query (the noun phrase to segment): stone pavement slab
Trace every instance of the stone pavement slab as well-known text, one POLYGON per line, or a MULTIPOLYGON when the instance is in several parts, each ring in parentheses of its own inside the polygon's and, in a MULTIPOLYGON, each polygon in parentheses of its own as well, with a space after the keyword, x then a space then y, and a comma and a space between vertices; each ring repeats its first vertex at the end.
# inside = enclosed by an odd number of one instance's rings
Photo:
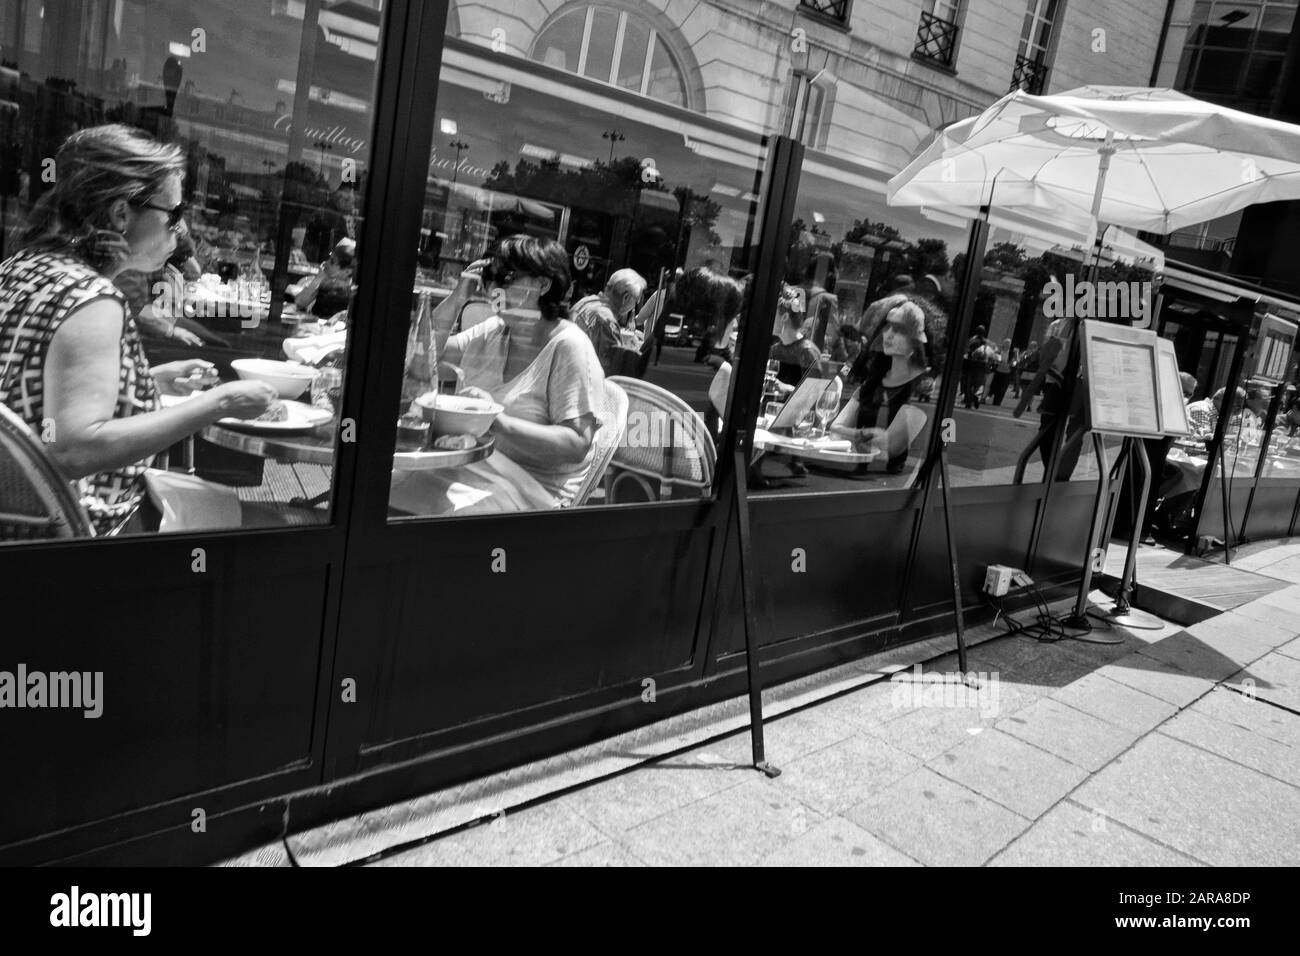
POLYGON ((1073 792, 1072 799, 1160 842, 1214 866, 1294 866, 1300 864, 1300 790, 1162 734, 1152 734, 1073 792))
POLYGON ((1243 617, 1293 633, 1300 631, 1300 614, 1290 609, 1281 607, 1263 600, 1256 600, 1232 609, 1232 615, 1243 617))
POLYGON ((1190 626, 1186 629, 1191 634, 1205 638, 1220 637, 1241 642, 1243 650, 1261 649, 1254 656, 1261 656, 1269 650, 1286 643, 1295 637, 1296 630, 1279 627, 1230 611, 1190 626))
POLYGON ((483 823, 378 860, 372 865, 383 866, 540 866, 606 841, 606 836, 562 802, 548 802, 513 813, 503 814, 488 823, 483 823))
POLYGON ((632 855, 650 865, 689 866, 750 866, 802 834, 824 819, 779 787, 779 779, 771 780, 751 770, 752 777, 748 782, 667 813, 622 834, 619 840, 632 855))
MULTIPOLYGON (((1215 719, 1205 714, 1189 709, 1182 712, 1161 726, 1158 732, 1201 748, 1295 787, 1300 787, 1300 752, 1280 742, 1238 726, 1215 719)), ((1269 706, 1256 702, 1256 706, 1269 706)))
POLYGON ((1238 671, 1246 663, 1268 652, 1271 648, 1262 644, 1258 646, 1258 653, 1243 652, 1239 649, 1242 641, 1225 638, 1221 635, 1195 635, 1184 631, 1144 648, 1139 653, 1153 660, 1167 664, 1187 674, 1203 678, 1212 682, 1220 682, 1238 671), (1238 650, 1231 656, 1226 656, 1210 644, 1217 637, 1220 643, 1230 643, 1238 650))
POLYGON ((845 812, 843 816, 925 865, 948 866, 979 866, 1030 825, 1030 821, 936 773, 928 767, 921 767, 873 797, 845 812))
POLYGON ((622 845, 609 840, 567 856, 546 865, 554 867, 645 867, 644 863, 637 859, 622 845))
POLYGON ((924 707, 913 710, 901 717, 868 731, 870 735, 926 762, 975 735, 992 730, 997 715, 983 716, 980 709, 976 707, 924 707))
POLYGON ((1300 717, 1264 702, 1224 688, 1216 688, 1213 692, 1195 702, 1187 709, 1242 728, 1300 751, 1300 717))
POLYGON ((992 730, 964 742, 926 763, 931 769, 1004 806, 1023 817, 1033 819, 1039 817, 1087 777, 1087 771, 998 730, 992 730))
POLYGON ((844 818, 836 816, 815 825, 808 831, 764 857, 760 863, 764 866, 808 866, 915 867, 919 865, 916 861, 844 818))
POLYGON ((1189 674, 1175 667, 1152 659, 1141 653, 1134 653, 1098 670, 1097 674, 1158 698, 1179 708, 1184 707, 1210 690, 1214 682, 1204 677, 1189 674))
POLYGON ((1035 746, 1090 772, 1097 771, 1138 739, 1139 732, 1126 729, 1069 706, 1053 698, 1044 698, 1035 704, 998 722, 996 729, 1035 746))
POLYGON ((1052 699, 1136 733, 1146 733, 1177 712, 1178 708, 1163 700, 1099 674, 1091 674, 1051 694, 1052 699))
MULTIPOLYGON (((824 748, 854 735, 858 731, 855 726, 845 721, 828 719, 818 712, 817 706, 764 721, 763 725, 765 750, 775 760, 777 755, 787 761, 824 748)), ((747 730, 710 745, 709 749, 723 758, 748 767, 752 760, 751 734, 747 730)))
POLYGON ((1262 700, 1285 707, 1293 711, 1300 712, 1300 661, 1277 652, 1273 652, 1250 665, 1227 681, 1227 685, 1241 688, 1262 700))
POLYGON ((1091 811, 1067 799, 1056 805, 988 864, 995 867, 1018 866, 1169 866, 1173 867, 1198 866, 1202 864, 1120 824, 1095 811, 1091 811))
POLYGON ((573 810, 605 833, 615 838, 623 832, 685 805, 742 784, 756 772, 747 765, 733 765, 707 748, 642 766, 636 770, 596 783, 573 792, 566 799, 573 810), (714 759, 701 760, 701 754, 714 759))
POLYGON ((1300 637, 1297 638, 1278 648, 1278 653, 1295 659, 1300 660, 1300 637))
POLYGON ((795 760, 779 764, 783 774, 776 780, 779 785, 810 807, 827 814, 838 814, 888 786, 920 766, 921 760, 875 737, 856 736, 795 760))

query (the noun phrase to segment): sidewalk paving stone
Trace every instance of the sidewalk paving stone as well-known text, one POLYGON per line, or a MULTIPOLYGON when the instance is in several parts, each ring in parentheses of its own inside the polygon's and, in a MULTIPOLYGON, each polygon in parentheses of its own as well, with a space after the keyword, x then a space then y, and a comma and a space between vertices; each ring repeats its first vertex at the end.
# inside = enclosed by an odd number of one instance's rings
POLYGON ((1138 731, 1126 729, 1069 706, 1054 698, 1044 698, 1035 704, 998 722, 996 729, 1038 747, 1090 772, 1095 772, 1130 746, 1141 735, 1138 731))
POLYGON ((1166 701, 1094 672, 1053 693, 1050 698, 1136 733, 1146 733, 1177 712, 1178 708, 1166 701))
POLYGON ((808 831, 764 857, 760 863, 764 866, 805 866, 916 867, 920 864, 867 831, 842 817, 835 816, 813 827, 808 831))
POLYGON ((974 736, 992 729, 998 716, 982 716, 979 707, 920 707, 897 719, 872 729, 868 734, 922 760, 927 761, 974 736))
POLYGON ((547 864, 552 867, 645 867, 644 863, 637 859, 622 845, 610 841, 590 847, 547 864))
POLYGON ((1255 600, 1232 609, 1232 614, 1260 622, 1293 634, 1300 632, 1300 612, 1276 605, 1263 600, 1255 600))
POLYGON ((863 732, 904 715, 909 709, 898 707, 893 700, 893 684, 889 681, 883 681, 815 705, 822 719, 832 723, 838 721, 846 724, 850 733, 863 732))
MULTIPOLYGON (((817 705, 809 708, 765 720, 763 725, 765 750, 771 755, 780 754, 782 759, 788 761, 824 748, 854 735, 859 730, 847 721, 826 719, 820 714, 817 705)), ((747 729, 709 745, 708 749, 733 763, 749 766, 752 760, 751 732, 747 729)))
POLYGON ((1096 674, 1129 686, 1181 708, 1205 693, 1213 686, 1214 681, 1195 675, 1189 674, 1175 667, 1152 659, 1141 653, 1134 653, 1102 667, 1096 674))
POLYGON ((1139 653, 1156 661, 1170 665, 1187 674, 1203 678, 1216 683, 1228 678, 1248 663, 1269 652, 1271 647, 1261 644, 1253 645, 1239 638, 1229 639, 1220 634, 1194 634, 1184 631, 1143 649, 1139 653), (1233 652, 1230 657, 1212 645, 1212 641, 1229 648, 1233 652), (1243 646, 1250 649, 1243 652, 1243 646))
POLYGON ((1241 641, 1250 648, 1263 648, 1256 657, 1293 639, 1297 635, 1291 630, 1278 627, 1230 611, 1190 626, 1186 629, 1188 633, 1204 637, 1219 636, 1241 641))
POLYGON ((694 865, 751 866, 824 819, 779 787, 779 780, 769 780, 754 771, 750 781, 660 816, 621 835, 620 842, 637 858, 650 865, 690 866, 694 865))
POLYGON ((1073 793, 1073 799, 1165 844, 1213 865, 1236 866, 1300 865, 1300 790, 1160 733, 1148 736, 1073 793))
POLYGON ((1262 595, 1253 603, 1265 603, 1291 612, 1300 617, 1300 587, 1295 585, 1262 595))
POLYGON ((573 792, 567 799, 574 810, 605 833, 614 836, 675 809, 744 783, 756 772, 748 764, 734 765, 706 748, 645 765, 631 772, 619 775, 573 792))
POLYGON ((1042 815, 1088 776, 1085 770, 998 730, 993 730, 973 738, 942 754, 927 763, 931 769, 997 802, 1023 817, 1034 819, 1042 815))
POLYGON ((506 813, 495 819, 375 861, 377 866, 540 866, 606 841, 607 837, 563 802, 548 802, 513 813, 506 813))
POLYGON ((1278 653, 1300 661, 1300 636, 1277 649, 1278 653))
POLYGON ((1228 680, 1227 684, 1247 690, 1262 700, 1285 707, 1293 711, 1300 711, 1300 661, 1277 652, 1273 652, 1250 665, 1228 680))
POLYGON ((1213 692, 1195 702, 1188 710, 1243 728, 1294 749, 1300 750, 1300 717, 1261 701, 1251 699, 1238 692, 1217 687, 1213 692))
POLYGON ((871 798, 845 812, 843 816, 925 865, 948 866, 980 866, 1001 848, 1030 826, 1030 821, 938 774, 927 767, 921 767, 871 798))
POLYGON ((1051 809, 988 864, 995 867, 1020 866, 1109 866, 1198 866, 1202 864, 1125 827, 1095 811, 1091 811, 1066 799, 1051 809))
POLYGON ((1161 726, 1158 732, 1198 747, 1296 787, 1300 787, 1300 753, 1285 744, 1233 724, 1219 720, 1188 708, 1161 726))
POLYGON ((827 814, 839 813, 888 786, 920 766, 921 760, 878 738, 869 736, 855 736, 793 761, 777 763, 783 772, 777 781, 781 787, 812 808, 827 814))

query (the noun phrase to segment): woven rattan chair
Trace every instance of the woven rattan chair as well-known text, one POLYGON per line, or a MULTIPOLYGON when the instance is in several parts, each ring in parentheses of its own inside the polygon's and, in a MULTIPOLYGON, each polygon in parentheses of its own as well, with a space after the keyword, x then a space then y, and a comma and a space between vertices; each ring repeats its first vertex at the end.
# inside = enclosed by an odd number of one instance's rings
POLYGON ((0 405, 0 541, 56 539, 93 536, 94 532, 88 517, 73 492, 71 486, 48 457, 40 440, 17 415, 4 405, 0 405))
POLYGON ((599 487, 613 457, 620 446, 626 426, 629 401, 627 393, 611 379, 605 379, 604 384, 605 403, 598 415, 601 425, 595 436, 596 451, 593 460, 571 505, 576 507, 585 504, 595 489, 599 487))
POLYGON ((662 500, 673 496, 678 489, 689 489, 699 496, 708 496, 713 483, 716 461, 715 445, 702 418, 680 398, 663 388, 642 380, 614 377, 606 381, 616 382, 626 391, 628 399, 627 427, 606 479, 606 501, 610 503, 662 500))

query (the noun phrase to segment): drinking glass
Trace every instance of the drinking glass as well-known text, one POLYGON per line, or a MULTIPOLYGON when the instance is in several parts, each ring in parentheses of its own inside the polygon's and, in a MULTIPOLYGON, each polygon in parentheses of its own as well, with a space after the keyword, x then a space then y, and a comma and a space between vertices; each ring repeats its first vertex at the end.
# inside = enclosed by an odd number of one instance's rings
POLYGON ((772 395, 776 393, 776 384, 780 366, 779 360, 768 360, 766 364, 764 384, 764 395, 772 395))
POLYGON ((839 402, 841 394, 841 386, 839 378, 835 378, 830 381, 819 397, 814 410, 819 426, 821 436, 825 437, 828 433, 828 426, 839 411, 839 402))

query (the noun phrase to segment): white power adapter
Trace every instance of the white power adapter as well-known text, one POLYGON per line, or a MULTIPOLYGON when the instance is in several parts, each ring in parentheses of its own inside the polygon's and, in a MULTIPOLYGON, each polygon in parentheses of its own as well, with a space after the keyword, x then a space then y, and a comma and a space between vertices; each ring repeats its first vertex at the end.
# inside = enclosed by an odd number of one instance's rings
POLYGON ((987 568, 983 591, 991 596, 996 597, 1006 596, 1012 587, 1022 587, 1034 584, 1031 577, 1021 569, 1003 565, 991 565, 987 568))

